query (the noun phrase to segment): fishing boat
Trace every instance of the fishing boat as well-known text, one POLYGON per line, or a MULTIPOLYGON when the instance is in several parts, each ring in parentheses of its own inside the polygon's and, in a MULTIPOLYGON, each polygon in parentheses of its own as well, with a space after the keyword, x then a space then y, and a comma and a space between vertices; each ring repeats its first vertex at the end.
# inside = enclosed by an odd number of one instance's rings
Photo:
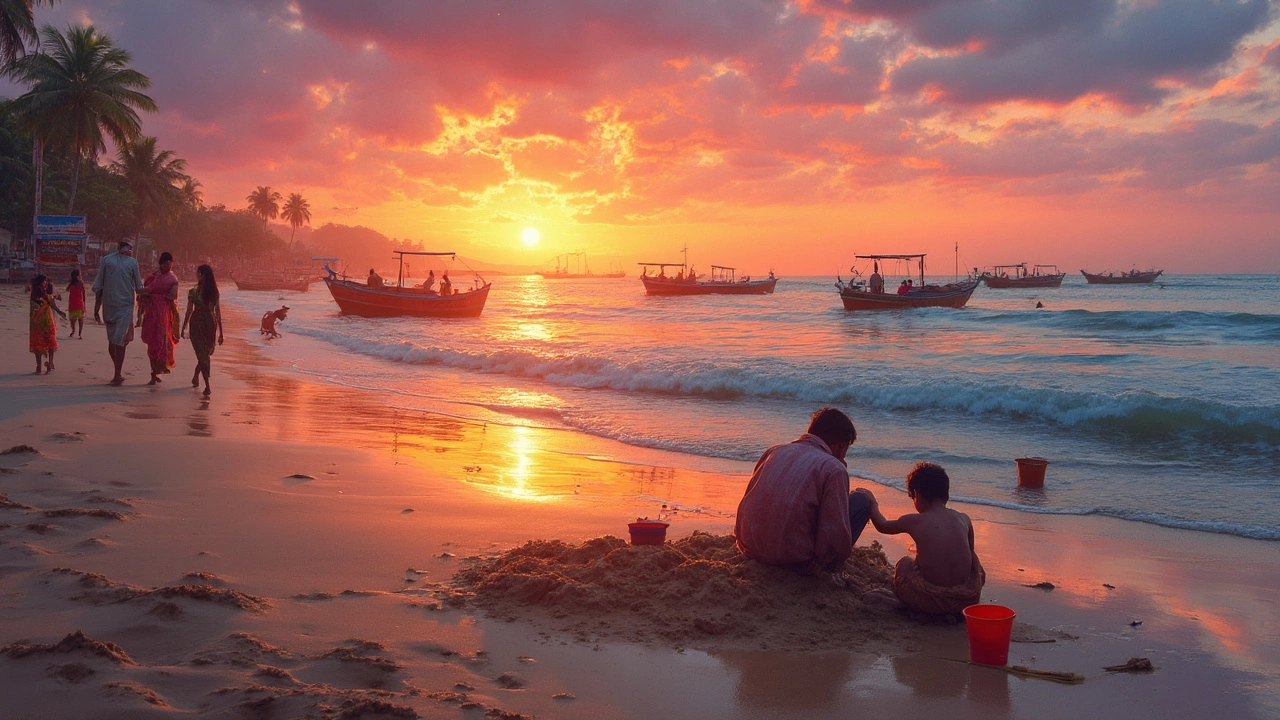
POLYGON ((1105 274, 1091 274, 1081 269, 1081 273, 1089 284, 1147 284, 1152 283, 1162 274, 1164 270, 1152 270, 1140 271, 1135 269, 1130 271, 1123 272, 1119 275, 1109 272, 1105 274))
POLYGON ((711 275, 704 280, 684 263, 639 263, 644 269, 640 278, 648 295, 663 296, 707 295, 712 294, 755 295, 772 294, 778 280, 771 269, 766 279, 753 280, 748 276, 737 278, 735 268, 713 265, 711 275), (666 272, 667 268, 681 268, 674 275, 668 276, 666 272), (657 273, 649 274, 655 267, 657 273))
POLYGON ((621 278, 625 276, 625 272, 620 269, 616 271, 612 270, 607 273, 593 273, 586 261, 585 252, 581 251, 574 253, 565 253, 563 268, 561 262, 561 256, 556 256, 556 269, 552 271, 540 271, 536 273, 545 279, 575 279, 598 278, 621 278), (576 259, 572 271, 570 261, 571 257, 576 259))
POLYGON ((1025 263, 1008 265, 994 265, 978 277, 990 288, 1025 288, 1060 287, 1066 273, 1059 271, 1056 265, 1047 265, 1037 264, 1029 266, 1025 263))
MULTIPOLYGON (((905 254, 901 255, 856 255, 856 259, 872 261, 874 270, 870 280, 856 280, 846 284, 837 278, 837 286, 845 311, 876 310, 935 307, 962 308, 982 281, 976 277, 943 285, 927 285, 924 279, 924 264, 925 254, 905 254), (914 284, 914 278, 904 278, 897 288, 886 290, 888 286, 883 277, 878 277, 881 264, 885 260, 914 262, 918 265, 919 285, 914 284), (899 291, 904 285, 910 290, 899 291)), ((850 268, 856 276, 860 274, 856 268, 850 268)))
POLYGON ((475 280, 473 289, 455 291, 450 283, 446 284, 447 272, 442 275, 440 288, 404 286, 404 256, 444 256, 456 260, 456 252, 426 252, 394 251, 400 261, 396 285, 371 285, 366 281, 361 282, 338 276, 333 270, 326 268, 329 274, 324 281, 343 314, 367 317, 414 316, 447 318, 480 316, 484 308, 491 285, 472 270, 475 280))
POLYGON ((308 291, 312 279, 305 277, 279 277, 257 276, 246 278, 237 278, 233 274, 232 278, 239 290, 244 291, 298 291, 303 292, 308 291))

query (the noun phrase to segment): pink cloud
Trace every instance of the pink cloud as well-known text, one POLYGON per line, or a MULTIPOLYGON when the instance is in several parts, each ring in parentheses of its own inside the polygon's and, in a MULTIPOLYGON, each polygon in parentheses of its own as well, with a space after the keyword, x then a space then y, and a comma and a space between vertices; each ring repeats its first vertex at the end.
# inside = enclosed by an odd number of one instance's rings
POLYGON ((1114 191, 1153 205, 1215 198, 1225 207, 1275 216, 1280 179, 1275 113, 1280 50, 1241 43, 1275 21, 1275 6, 1262 0, 1043 3, 1021 0, 728 0, 627 3, 571 0, 525 3, 491 0, 463 3, 201 0, 70 0, 38 12, 41 22, 89 17, 134 54, 134 66, 150 76, 161 113, 147 119, 147 132, 188 160, 190 170, 205 183, 207 200, 238 206, 256 184, 307 188, 325 203, 315 207, 318 223, 359 207, 362 222, 378 213, 445 213, 467 208, 478 220, 541 208, 583 223, 707 223, 734 217, 737 209, 855 206, 900 196, 1057 202, 1064 198, 1114 191), (1084 97, 1124 114, 1089 114, 1084 97))

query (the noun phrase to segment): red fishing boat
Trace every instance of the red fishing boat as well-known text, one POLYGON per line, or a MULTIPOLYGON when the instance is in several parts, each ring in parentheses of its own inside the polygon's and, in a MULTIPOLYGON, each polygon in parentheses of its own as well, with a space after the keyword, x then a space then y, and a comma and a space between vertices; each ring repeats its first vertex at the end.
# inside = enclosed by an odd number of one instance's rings
POLYGON ((1164 270, 1155 270, 1139 271, 1135 269, 1116 275, 1110 272, 1106 273, 1091 274, 1083 270, 1080 271, 1089 284, 1137 284, 1152 283, 1162 274, 1164 270))
POLYGON ((324 280, 340 310, 346 314, 368 317, 412 316, 450 318, 455 317, 479 317, 483 311, 491 285, 473 271, 475 282, 473 288, 456 292, 447 280, 447 272, 442 276, 440 288, 428 287, 404 287, 404 256, 445 256, 456 259, 456 254, 451 252, 421 252, 395 251, 399 261, 399 271, 396 285, 377 285, 340 278, 331 270, 324 280))
POLYGON ((1060 287, 1066 273, 1058 270, 1057 266, 1036 264, 1029 267, 1025 262, 1011 265, 997 265, 979 275, 981 279, 989 288, 1025 288, 1060 287))
MULTIPOLYGON (((836 284, 844 307, 847 311, 897 309, 931 307, 961 308, 966 304, 980 283, 980 279, 971 277, 966 280, 942 285, 926 285, 924 278, 924 254, 909 254, 905 255, 857 255, 856 259, 872 261, 874 270, 869 280, 852 281, 846 284, 838 279, 836 284), (879 275, 880 263, 885 260, 917 262, 920 282, 917 286, 912 279, 903 279, 897 288, 886 290, 885 278, 879 275)), ((859 274, 856 269, 850 268, 855 275, 859 274)))

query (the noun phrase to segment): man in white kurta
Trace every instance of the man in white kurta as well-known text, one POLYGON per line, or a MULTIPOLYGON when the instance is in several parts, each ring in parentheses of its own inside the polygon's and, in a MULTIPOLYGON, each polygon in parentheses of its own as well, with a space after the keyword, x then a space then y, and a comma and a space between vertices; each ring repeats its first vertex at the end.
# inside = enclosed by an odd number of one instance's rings
POLYGON ((138 263, 132 256, 132 244, 121 240, 118 251, 102 258, 92 288, 95 295, 94 321, 105 322, 109 344, 109 353, 114 365, 114 377, 109 384, 117 386, 123 384, 122 369, 126 344, 133 339, 133 313, 137 296, 144 286, 138 263))

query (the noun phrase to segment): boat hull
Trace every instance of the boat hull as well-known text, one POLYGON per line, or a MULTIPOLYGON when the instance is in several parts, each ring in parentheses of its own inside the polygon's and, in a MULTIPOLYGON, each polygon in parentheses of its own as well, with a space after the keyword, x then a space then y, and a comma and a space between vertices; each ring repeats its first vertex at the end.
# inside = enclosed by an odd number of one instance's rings
POLYGON ((444 296, 412 288, 372 288, 350 281, 325 278, 325 283, 342 313, 366 317, 414 316, 447 318, 478 317, 483 311, 491 285, 487 283, 477 290, 444 296))
POLYGON ((1062 273, 1054 275, 1032 275, 1024 277, 1000 277, 984 274, 981 279, 988 287, 997 289, 1014 288, 1060 287, 1062 283, 1066 273, 1062 273))
POLYGON ((882 293, 875 293, 845 289, 839 293, 846 311, 877 310, 886 310, 933 307, 963 308, 978 286, 980 281, 974 280, 952 289, 938 292, 926 291, 915 291, 903 295, 882 293))
POLYGON ((1082 270, 1081 273, 1089 284, 1144 284, 1153 283, 1164 271, 1144 272, 1118 276, 1112 275, 1090 274, 1082 270))
POLYGON ((309 290, 311 281, 307 279, 302 279, 295 281, 262 281, 234 279, 238 289, 242 291, 295 291, 304 292, 309 290))
POLYGON ((697 282, 679 281, 642 276, 641 279, 647 294, 657 296, 676 296, 722 294, 745 295, 760 295, 774 293, 777 278, 755 281, 730 283, 726 282, 697 282))

